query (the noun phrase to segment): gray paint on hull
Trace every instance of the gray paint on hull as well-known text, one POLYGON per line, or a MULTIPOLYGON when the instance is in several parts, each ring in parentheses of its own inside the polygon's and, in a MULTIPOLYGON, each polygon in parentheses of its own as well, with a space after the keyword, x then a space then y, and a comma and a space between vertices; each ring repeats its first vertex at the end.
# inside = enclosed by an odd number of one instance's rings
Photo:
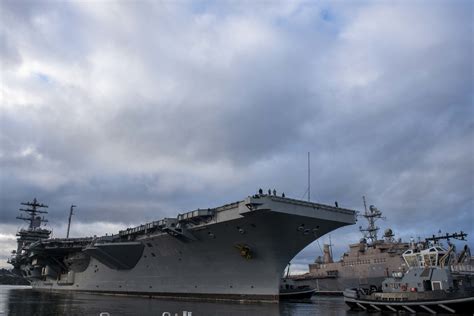
POLYGON ((300 250, 319 237, 339 227, 354 223, 355 218, 352 212, 333 212, 317 209, 311 204, 297 206, 266 198, 260 209, 248 212, 244 204, 238 206, 239 214, 232 210, 223 211, 213 222, 190 229, 196 240, 187 241, 162 233, 140 239, 146 246, 140 259, 134 268, 127 270, 113 270, 92 257, 85 272, 77 272, 74 276, 74 283, 70 285, 60 285, 55 280, 35 281, 32 287, 59 290, 71 290, 107 292, 165 294, 193 296, 253 297, 257 299, 262 297, 277 298, 279 290, 279 279, 286 265, 300 250), (237 245, 246 245, 252 250, 252 259, 246 259, 240 255, 237 245))
POLYGON ((386 277, 371 277, 369 278, 365 278, 362 280, 358 278, 327 278, 313 279, 297 280, 295 284, 302 285, 308 285, 316 289, 316 292, 336 292, 342 294, 343 291, 348 288, 361 287, 369 288, 371 285, 377 287, 381 286, 382 282, 386 277))

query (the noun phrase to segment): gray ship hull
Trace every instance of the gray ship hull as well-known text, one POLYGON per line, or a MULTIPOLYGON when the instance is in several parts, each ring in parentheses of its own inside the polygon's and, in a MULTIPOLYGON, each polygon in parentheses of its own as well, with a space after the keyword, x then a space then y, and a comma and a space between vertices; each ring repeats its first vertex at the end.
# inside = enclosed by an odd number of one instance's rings
POLYGON ((296 284, 301 285, 307 285, 315 289, 315 294, 322 295, 334 295, 343 296, 343 291, 348 288, 363 287, 369 288, 373 286, 379 287, 383 281, 387 277, 371 277, 362 279, 358 278, 311 278, 299 280, 295 280, 296 284))
MULTIPOLYGON (((77 267, 73 266, 57 274, 45 272, 48 265, 48 252, 38 256, 43 263, 41 276, 30 277, 33 287, 37 289, 83 291, 110 293, 133 294, 152 296, 193 297, 199 298, 278 301, 279 280, 286 265, 300 250, 319 237, 342 226, 355 223, 354 211, 272 196, 261 195, 252 197, 240 202, 216 209, 215 214, 207 222, 187 225, 187 229, 176 234, 168 230, 157 230, 140 234, 121 234, 121 243, 113 242, 91 244, 82 250, 88 259, 88 264, 77 267), (143 245, 139 249, 125 242, 143 245), (142 253, 134 260, 137 251, 142 253)), ((30 263, 22 269, 33 269, 30 263)))

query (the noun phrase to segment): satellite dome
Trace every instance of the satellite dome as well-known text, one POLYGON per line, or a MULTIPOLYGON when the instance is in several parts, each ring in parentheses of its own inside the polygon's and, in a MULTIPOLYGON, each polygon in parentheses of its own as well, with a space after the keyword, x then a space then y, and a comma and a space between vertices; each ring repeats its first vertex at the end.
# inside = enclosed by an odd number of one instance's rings
POLYGON ((384 231, 384 237, 393 237, 394 235, 392 229, 388 228, 384 231))

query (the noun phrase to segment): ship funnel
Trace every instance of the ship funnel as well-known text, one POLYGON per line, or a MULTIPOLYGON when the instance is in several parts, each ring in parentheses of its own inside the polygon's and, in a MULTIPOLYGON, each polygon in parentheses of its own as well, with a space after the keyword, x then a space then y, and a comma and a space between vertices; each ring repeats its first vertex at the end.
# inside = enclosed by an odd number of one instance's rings
POLYGON ((323 252, 324 256, 324 263, 332 263, 333 261, 332 255, 331 254, 330 245, 328 244, 324 244, 324 248, 323 252))

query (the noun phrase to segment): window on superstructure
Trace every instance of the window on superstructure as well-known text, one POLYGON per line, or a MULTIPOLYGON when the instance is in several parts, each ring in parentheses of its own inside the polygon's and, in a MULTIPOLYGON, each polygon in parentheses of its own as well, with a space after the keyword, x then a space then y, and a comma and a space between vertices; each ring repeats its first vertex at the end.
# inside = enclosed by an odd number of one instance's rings
POLYGON ((438 257, 437 253, 432 253, 434 254, 430 254, 430 266, 436 266, 437 264, 437 257, 438 257))
POLYGON ((413 267, 418 266, 418 261, 416 256, 410 255, 412 256, 405 256, 405 258, 406 262, 409 267, 413 267))
POLYGON ((429 254, 425 254, 424 256, 423 254, 423 262, 425 266, 430 265, 430 256, 429 254))

